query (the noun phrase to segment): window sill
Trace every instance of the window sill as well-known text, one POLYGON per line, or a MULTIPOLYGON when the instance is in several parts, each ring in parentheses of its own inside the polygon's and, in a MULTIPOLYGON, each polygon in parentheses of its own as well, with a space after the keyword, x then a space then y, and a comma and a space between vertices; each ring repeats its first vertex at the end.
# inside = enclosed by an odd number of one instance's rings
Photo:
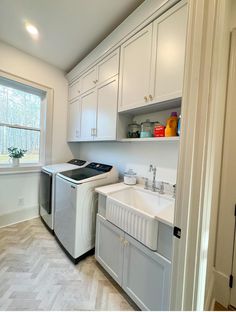
POLYGON ((35 164, 21 164, 21 165, 17 167, 13 167, 10 165, 0 166, 0 175, 13 174, 30 173, 36 173, 41 171, 41 169, 42 165, 38 164, 34 165, 35 164))

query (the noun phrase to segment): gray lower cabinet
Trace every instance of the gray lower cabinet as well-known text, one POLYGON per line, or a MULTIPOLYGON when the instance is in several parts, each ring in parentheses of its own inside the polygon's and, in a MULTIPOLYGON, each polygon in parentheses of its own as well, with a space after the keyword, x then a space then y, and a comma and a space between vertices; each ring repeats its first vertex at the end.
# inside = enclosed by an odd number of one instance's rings
POLYGON ((171 262, 167 259, 157 253, 152 251, 109 222, 103 217, 98 214, 97 217, 96 244, 95 255, 96 259, 142 310, 169 310, 169 305, 171 278, 171 262))
POLYGON ((124 236, 124 232, 109 222, 104 218, 97 213, 96 237, 96 242, 95 255, 96 259, 113 278, 119 285, 122 285, 123 261, 124 246, 123 244, 124 236))
POLYGON ((171 262, 157 253, 152 251, 125 233, 126 248, 125 246, 124 251, 123 283, 122 287, 125 291, 142 310, 169 310, 170 284, 171 262))

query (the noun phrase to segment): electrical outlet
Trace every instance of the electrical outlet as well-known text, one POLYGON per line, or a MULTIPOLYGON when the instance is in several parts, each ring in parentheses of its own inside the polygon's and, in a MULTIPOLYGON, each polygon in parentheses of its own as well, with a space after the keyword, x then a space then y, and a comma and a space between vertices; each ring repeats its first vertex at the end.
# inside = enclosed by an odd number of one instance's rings
POLYGON ((23 206, 24 204, 24 198, 19 198, 18 201, 18 206, 23 206))

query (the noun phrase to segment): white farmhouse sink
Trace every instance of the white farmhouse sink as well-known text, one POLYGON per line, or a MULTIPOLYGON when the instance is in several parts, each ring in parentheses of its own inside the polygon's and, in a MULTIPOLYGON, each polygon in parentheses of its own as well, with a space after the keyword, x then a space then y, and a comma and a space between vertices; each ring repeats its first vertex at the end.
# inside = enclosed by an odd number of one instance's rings
POLYGON ((173 224, 174 203, 174 199, 170 198, 136 187, 131 187, 111 193, 107 196, 106 207, 106 219, 108 220, 153 250, 157 250, 158 226, 159 221, 172 226, 173 224))

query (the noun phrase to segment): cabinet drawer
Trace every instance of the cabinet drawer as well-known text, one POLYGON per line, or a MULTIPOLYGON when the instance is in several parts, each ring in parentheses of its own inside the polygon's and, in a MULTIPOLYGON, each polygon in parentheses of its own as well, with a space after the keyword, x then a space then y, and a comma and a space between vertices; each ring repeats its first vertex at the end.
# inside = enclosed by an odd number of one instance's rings
POLYGON ((97 83, 102 83, 112 77, 118 74, 119 68, 119 49, 117 49, 117 50, 109 55, 97 65, 98 81, 97 83))
POLYGON ((80 87, 80 79, 77 80, 69 86, 69 92, 68 97, 69 101, 71 101, 80 95, 81 92, 80 87))
POLYGON ((88 91, 96 86, 97 78, 97 70, 95 66, 88 71, 81 77, 81 93, 87 92, 88 91))

